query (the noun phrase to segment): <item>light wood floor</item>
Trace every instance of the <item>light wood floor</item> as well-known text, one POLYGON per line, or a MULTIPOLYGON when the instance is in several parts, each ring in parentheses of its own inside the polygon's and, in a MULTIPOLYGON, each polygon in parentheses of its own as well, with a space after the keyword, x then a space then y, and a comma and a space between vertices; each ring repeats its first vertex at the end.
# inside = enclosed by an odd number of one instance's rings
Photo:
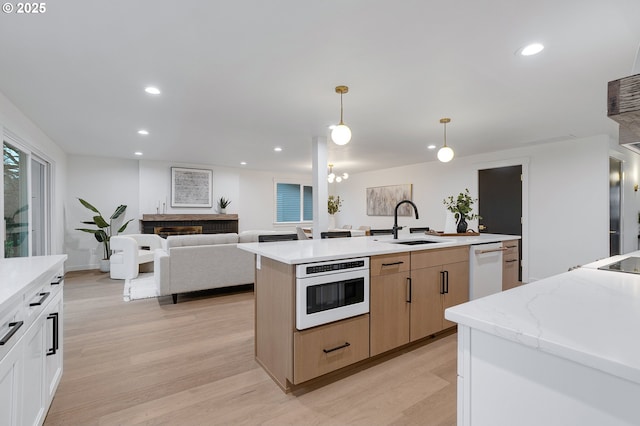
POLYGON ((249 291, 224 294, 200 294, 179 297, 178 305, 171 304, 171 297, 124 302, 122 298, 123 281, 110 280, 106 274, 89 271, 68 273, 65 282, 65 298, 64 375, 44 425, 131 425, 135 424, 200 425, 234 424, 299 425, 349 424, 372 425, 404 424, 425 425, 454 425, 456 417, 456 334, 452 334, 408 352, 384 359, 369 367, 328 383, 285 394, 255 362, 253 343, 253 293, 249 291))

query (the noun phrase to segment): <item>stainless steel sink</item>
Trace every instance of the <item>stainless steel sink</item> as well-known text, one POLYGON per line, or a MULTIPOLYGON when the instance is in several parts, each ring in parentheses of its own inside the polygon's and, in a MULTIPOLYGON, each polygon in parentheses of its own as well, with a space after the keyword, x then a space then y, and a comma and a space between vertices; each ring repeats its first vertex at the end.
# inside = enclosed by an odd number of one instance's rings
POLYGON ((420 240, 408 240, 406 241, 389 241, 389 242, 394 244, 413 245, 420 245, 434 243, 439 243, 443 241, 420 240))

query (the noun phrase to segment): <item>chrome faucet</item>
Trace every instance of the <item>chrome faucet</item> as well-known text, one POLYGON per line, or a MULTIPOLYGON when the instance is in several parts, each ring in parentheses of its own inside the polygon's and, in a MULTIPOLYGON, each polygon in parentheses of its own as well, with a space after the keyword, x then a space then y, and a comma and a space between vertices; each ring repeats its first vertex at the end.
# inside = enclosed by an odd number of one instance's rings
POLYGON ((398 210, 399 206, 405 203, 408 203, 412 205, 415 213, 415 218, 419 220, 419 217, 418 210, 416 206, 412 201, 408 200, 402 200, 396 205, 394 215, 393 235, 393 239, 398 239, 398 230, 404 228, 398 226, 398 210))

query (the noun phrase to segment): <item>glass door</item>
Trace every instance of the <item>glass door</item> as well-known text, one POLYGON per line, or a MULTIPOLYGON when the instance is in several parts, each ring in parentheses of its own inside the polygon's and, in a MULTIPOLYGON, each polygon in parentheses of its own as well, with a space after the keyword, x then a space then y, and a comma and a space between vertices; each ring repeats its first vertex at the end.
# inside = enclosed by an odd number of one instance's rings
POLYGON ((29 213, 28 162, 26 153, 4 141, 3 146, 4 192, 4 258, 29 256, 29 213))
POLYGON ((46 255, 50 253, 48 236, 50 225, 49 221, 50 215, 48 214, 49 208, 48 196, 49 192, 49 164, 45 161, 32 154, 31 159, 31 237, 32 244, 31 255, 36 256, 46 255))

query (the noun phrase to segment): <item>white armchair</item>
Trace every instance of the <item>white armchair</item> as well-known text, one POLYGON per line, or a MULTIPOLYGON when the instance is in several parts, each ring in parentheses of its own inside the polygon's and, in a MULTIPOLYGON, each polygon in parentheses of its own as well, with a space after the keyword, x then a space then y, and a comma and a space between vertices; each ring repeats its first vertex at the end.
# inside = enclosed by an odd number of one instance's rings
POLYGON ((111 237, 110 244, 113 253, 110 258, 110 277, 113 279, 132 279, 138 277, 140 264, 146 263, 154 261, 154 251, 157 249, 166 249, 166 241, 159 236, 154 234, 128 234, 111 237))

